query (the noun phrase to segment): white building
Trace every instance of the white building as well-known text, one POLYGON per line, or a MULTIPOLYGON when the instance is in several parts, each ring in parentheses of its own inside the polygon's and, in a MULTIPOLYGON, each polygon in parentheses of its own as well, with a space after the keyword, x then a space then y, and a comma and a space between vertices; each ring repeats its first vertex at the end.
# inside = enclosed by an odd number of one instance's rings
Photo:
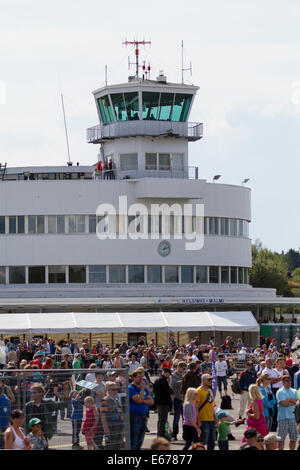
MULTIPOLYGON (((162 74, 155 80, 134 79, 125 84, 108 86, 94 92, 100 123, 87 131, 88 142, 96 144, 99 149, 98 161, 112 163, 112 169, 102 172, 94 178, 95 165, 85 166, 7 168, 0 183, 0 313, 95 312, 100 312, 151 311, 169 310, 181 312, 195 310, 195 319, 204 310, 252 310, 258 318, 275 306, 287 304, 289 299, 277 299, 274 289, 254 289, 249 284, 249 269, 251 265, 251 240, 249 236, 249 225, 251 221, 251 192, 248 187, 208 182, 202 178, 198 168, 189 166, 188 151, 189 143, 201 140, 203 133, 202 123, 189 123, 189 117, 198 87, 168 83, 162 74), (104 218, 96 211, 100 204, 109 204, 115 208, 116 217, 104 218), (162 204, 177 209, 177 213, 170 212, 169 216, 155 215, 152 208, 162 204), (109 236, 108 230, 116 232, 115 239, 99 239, 109 236), (203 207, 203 217, 195 213, 196 207, 203 207), (187 206, 192 207, 193 212, 187 213, 187 206), (125 211, 124 202, 132 212, 125 211)), ((143 332, 142 313, 140 331, 129 340, 143 332)))

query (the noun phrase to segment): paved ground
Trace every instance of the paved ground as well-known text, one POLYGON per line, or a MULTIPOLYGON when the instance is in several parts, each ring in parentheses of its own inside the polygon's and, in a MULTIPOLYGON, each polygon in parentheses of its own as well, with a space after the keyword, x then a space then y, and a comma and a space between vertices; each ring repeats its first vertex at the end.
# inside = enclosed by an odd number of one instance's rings
MULTIPOLYGON (((58 426, 63 432, 55 435, 50 442, 50 447, 59 450, 71 450, 72 430, 70 419, 61 420, 59 419, 58 426)), ((146 435, 143 446, 143 449, 149 449, 152 440, 156 437, 157 427, 157 414, 151 411, 150 414, 150 418, 148 422, 148 428, 151 430, 146 435)), ((246 425, 241 425, 236 428, 233 424, 232 429, 232 433, 236 439, 235 441, 229 441, 229 446, 230 450, 238 450, 241 444, 242 438, 246 425)), ((230 393, 232 401, 233 410, 226 410, 234 419, 238 419, 239 403, 240 395, 234 395, 231 391, 231 387, 229 386, 230 393)), ((171 450, 182 450, 185 443, 182 437, 182 422, 180 419, 178 441, 171 441, 171 450)), ((80 444, 86 449, 85 439, 83 435, 81 435, 81 440, 80 444)), ((219 393, 217 392, 216 403, 219 407, 221 402, 219 393)), ((169 424, 172 428, 173 416, 169 414, 169 424)), ((288 439, 285 444, 285 449, 288 450, 288 439)), ((230 380, 228 384, 231 384, 230 380)), ((217 451, 217 444, 216 449, 217 451)))

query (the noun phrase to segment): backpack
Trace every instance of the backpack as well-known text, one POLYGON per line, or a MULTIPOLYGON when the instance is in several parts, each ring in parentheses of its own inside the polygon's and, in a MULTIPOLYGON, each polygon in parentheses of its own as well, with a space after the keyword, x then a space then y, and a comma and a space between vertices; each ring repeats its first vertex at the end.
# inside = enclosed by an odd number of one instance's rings
POLYGON ((234 394, 239 394, 241 393, 239 388, 238 385, 238 378, 234 378, 233 380, 232 378, 232 382, 231 389, 234 394))
POLYGON ((220 408, 226 410, 233 409, 232 406, 231 399, 232 398, 228 395, 222 397, 220 408))

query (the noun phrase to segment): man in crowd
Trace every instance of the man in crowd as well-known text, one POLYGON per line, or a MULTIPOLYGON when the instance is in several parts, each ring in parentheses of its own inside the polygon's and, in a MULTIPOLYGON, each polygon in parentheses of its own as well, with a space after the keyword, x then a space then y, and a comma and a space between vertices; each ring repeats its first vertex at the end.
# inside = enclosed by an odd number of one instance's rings
POLYGON ((168 419, 168 415, 172 401, 171 397, 173 393, 173 391, 169 384, 171 375, 171 370, 168 368, 164 368, 161 377, 157 379, 154 383, 153 389, 155 397, 155 402, 157 406, 158 415, 157 430, 157 437, 165 437, 165 427, 168 419))
POLYGON ((191 387, 193 388, 197 388, 201 385, 201 380, 199 376, 198 377, 197 365, 193 362, 189 364, 189 370, 183 377, 182 385, 181 390, 183 400, 184 399, 187 389, 191 387))
POLYGON ((177 436, 179 431, 179 422, 182 415, 183 410, 182 405, 183 403, 181 391, 183 379, 183 375, 186 368, 186 364, 182 361, 177 364, 176 371, 172 374, 170 384, 173 391, 173 400, 174 414, 173 425, 172 436, 175 441, 177 440, 177 436))
POLYGON ((227 376, 228 366, 223 354, 219 354, 218 359, 215 363, 215 370, 216 372, 218 389, 221 396, 222 398, 222 385, 223 383, 224 390, 224 394, 227 395, 227 376))
POLYGON ((297 423, 295 417, 295 406, 298 400, 298 392, 291 387, 291 378, 288 374, 282 378, 282 382, 283 386, 279 389, 276 395, 277 402, 278 406, 278 426, 277 433, 281 440, 279 444, 279 450, 284 450, 284 442, 288 434, 290 439, 289 446, 290 450, 295 450, 295 448, 298 436, 298 432, 297 423))
POLYGON ((264 437, 265 449, 266 450, 272 450, 270 451, 278 450, 279 447, 278 444, 281 440, 275 433, 270 433, 264 437))
POLYGON ((130 423, 131 445, 131 450, 140 450, 143 443, 147 425, 147 419, 149 411, 149 406, 153 406, 154 402, 147 388, 144 378, 144 370, 138 369, 132 373, 133 382, 129 386, 130 414, 130 423))
POLYGON ((119 388, 118 384, 109 380, 106 384, 106 394, 103 399, 101 403, 101 409, 100 409, 105 439, 105 450, 109 450, 118 451, 122 447, 124 438, 124 417, 123 412, 116 398, 119 388))
POLYGON ((214 450, 216 437, 216 418, 214 410, 214 400, 211 388, 212 382, 212 377, 208 374, 203 374, 201 378, 201 386, 197 390, 197 394, 196 403, 198 407, 198 416, 199 424, 201 431, 201 442, 207 446, 207 450, 211 451, 214 450))
POLYGON ((240 402, 239 419, 243 418, 246 408, 250 403, 249 392, 248 392, 250 385, 256 383, 256 373, 253 367, 252 362, 246 362, 246 370, 242 371, 237 382, 240 392, 240 402))

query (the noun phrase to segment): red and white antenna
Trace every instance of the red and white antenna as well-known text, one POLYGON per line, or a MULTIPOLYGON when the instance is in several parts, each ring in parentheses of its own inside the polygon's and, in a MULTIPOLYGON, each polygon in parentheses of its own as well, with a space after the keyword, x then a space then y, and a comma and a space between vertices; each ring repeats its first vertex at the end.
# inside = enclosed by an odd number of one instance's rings
MULTIPOLYGON (((143 45, 143 46, 147 45, 151 45, 151 41, 144 41, 146 40, 140 41, 137 40, 129 41, 126 40, 122 43, 127 46, 129 45, 133 45, 135 48, 135 55, 136 59, 135 63, 128 62, 130 68, 130 64, 135 64, 136 66, 136 71, 135 78, 138 79, 139 77, 139 68, 141 67, 139 64, 139 46, 143 45)), ((150 68, 149 70, 150 64, 148 67, 147 73, 149 72, 150 74, 150 68)))

